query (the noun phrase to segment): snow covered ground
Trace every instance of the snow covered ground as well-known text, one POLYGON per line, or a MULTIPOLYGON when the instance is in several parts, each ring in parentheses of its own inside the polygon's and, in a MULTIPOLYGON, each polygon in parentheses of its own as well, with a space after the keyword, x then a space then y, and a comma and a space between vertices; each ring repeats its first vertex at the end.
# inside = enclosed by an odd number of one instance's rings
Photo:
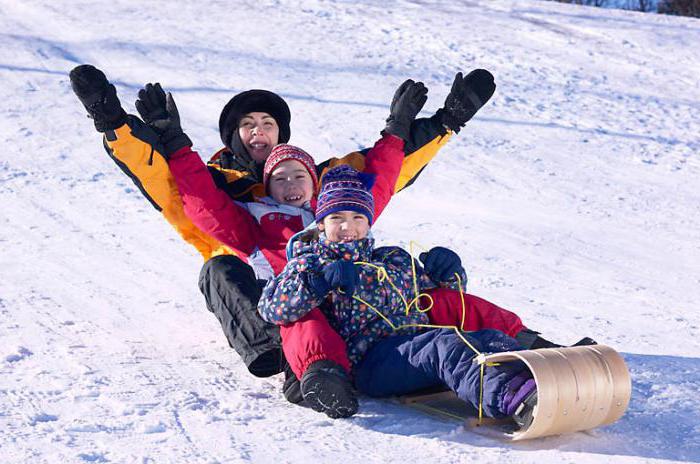
POLYGON ((700 462, 700 83, 700 20, 525 0, 384 0, 271 0, 187 2, 0 0, 0 137, 5 148, 0 163, 0 454, 4 463, 406 462, 559 463, 700 462), (227 344, 214 317, 207 312, 196 284, 201 258, 181 240, 104 153, 100 139, 70 89, 67 72, 86 61, 107 71, 129 111, 142 83, 157 80, 174 93, 187 131, 204 157, 220 147, 217 125, 220 108, 235 92, 254 87, 279 91, 292 106, 292 142, 309 150, 319 161, 372 143, 382 126, 394 88, 407 77, 423 80, 431 90, 425 116, 440 107, 456 71, 485 67, 495 74, 499 88, 491 103, 445 148, 411 188, 397 197, 375 228, 381 244, 449 245, 461 253, 470 277, 470 291, 518 312, 529 326, 567 344, 586 334, 623 352, 633 377, 633 398, 628 412, 617 424, 594 431, 513 444, 480 436, 459 426, 381 401, 363 400, 357 417, 337 421, 285 402, 280 393, 281 378, 253 379, 227 344))

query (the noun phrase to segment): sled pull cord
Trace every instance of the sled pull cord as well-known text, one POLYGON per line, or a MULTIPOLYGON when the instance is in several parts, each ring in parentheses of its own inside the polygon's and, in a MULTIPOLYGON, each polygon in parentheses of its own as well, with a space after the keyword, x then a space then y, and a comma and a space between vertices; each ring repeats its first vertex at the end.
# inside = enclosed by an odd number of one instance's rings
MULTIPOLYGON (((445 326, 430 324, 405 324, 398 326, 394 325, 388 318, 369 303, 354 294, 352 298, 368 307, 381 318, 395 331, 404 328, 414 327, 421 328, 431 328, 436 329, 440 328, 449 329, 453 329, 457 335, 470 349, 476 353, 475 362, 480 363, 480 386, 478 412, 478 425, 482 425, 483 415, 483 410, 484 370, 486 366, 495 366, 499 363, 486 362, 483 354, 476 349, 462 333, 463 328, 465 327, 466 309, 463 292, 459 291, 460 295, 462 310, 462 317, 460 323, 461 327, 453 326, 445 326)), ((401 299, 405 307, 405 314, 409 314, 411 307, 415 306, 418 312, 427 312, 432 309, 434 303, 430 295, 418 292, 418 286, 415 268, 415 260, 412 258, 413 281, 415 292, 417 296, 409 303, 401 292, 389 277, 385 268, 372 263, 359 261, 353 264, 370 266, 377 271, 377 278, 379 282, 388 281, 388 282, 401 299), (426 296, 430 301, 429 306, 425 309, 420 308, 420 296, 426 296)), ((459 288, 462 289, 462 283, 459 274, 455 273, 459 288)), ((415 242, 411 241, 411 249, 415 242)))
MULTIPOLYGON (((463 294, 460 291, 460 295, 462 306, 462 319, 460 323, 461 327, 453 326, 455 325, 447 326, 432 324, 404 324, 396 327, 389 319, 369 303, 354 294, 352 298, 370 308, 381 318, 395 331, 404 328, 412 327, 425 328, 435 328, 454 329, 461 340, 471 349, 476 353, 477 357, 482 355, 464 336, 461 332, 465 322, 466 310, 463 294)), ((432 309, 433 304, 431 298, 431 305, 426 309, 421 309, 419 305, 420 296, 431 297, 426 294, 420 294, 409 303, 400 291, 389 277, 385 268, 376 265, 372 263, 358 261, 353 264, 365 265, 376 268, 379 282, 386 280, 400 297, 406 308, 406 314, 410 313, 410 308, 415 305, 418 311, 422 312, 426 312, 432 309)), ((459 275, 455 273, 458 283, 461 289, 461 279, 459 275)))
POLYGON ((480 365, 480 389, 479 398, 478 417, 478 421, 477 425, 482 425, 483 417, 483 398, 484 372, 486 366, 492 367, 493 366, 498 366, 500 363, 485 361, 485 358, 483 354, 477 356, 476 360, 480 365))

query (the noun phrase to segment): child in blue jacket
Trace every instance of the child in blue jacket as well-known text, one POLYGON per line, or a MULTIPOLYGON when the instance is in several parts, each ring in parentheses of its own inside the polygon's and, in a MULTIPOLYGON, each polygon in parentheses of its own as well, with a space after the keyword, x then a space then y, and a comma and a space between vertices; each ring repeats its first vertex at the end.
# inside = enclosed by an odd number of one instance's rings
MULTIPOLYGON (((290 325, 318 307, 346 343, 355 386, 361 393, 377 397, 403 394, 429 387, 446 386, 457 393, 460 398, 478 408, 480 395, 483 389, 482 411, 489 417, 517 416, 521 424, 530 415, 536 396, 535 384, 529 371, 520 363, 510 363, 486 368, 482 386, 479 365, 473 362, 476 352, 463 341, 462 336, 479 352, 498 352, 522 349, 514 339, 497 330, 458 333, 452 329, 431 329, 420 326, 429 324, 428 314, 408 304, 426 289, 441 287, 464 291, 459 284, 467 281, 457 254, 444 248, 433 248, 424 259, 424 269, 404 250, 397 247, 374 248, 374 240, 368 236, 373 219, 372 175, 358 172, 348 166, 340 166, 329 171, 323 178, 316 213, 317 230, 294 243, 292 257, 282 272, 265 287, 258 309, 263 319, 279 325, 290 325)), ((311 407, 332 417, 349 417, 357 411, 357 405, 346 371, 331 361, 318 361, 309 367, 302 377, 302 394, 311 407)), ((434 308, 444 304, 438 291, 432 294, 434 308)))

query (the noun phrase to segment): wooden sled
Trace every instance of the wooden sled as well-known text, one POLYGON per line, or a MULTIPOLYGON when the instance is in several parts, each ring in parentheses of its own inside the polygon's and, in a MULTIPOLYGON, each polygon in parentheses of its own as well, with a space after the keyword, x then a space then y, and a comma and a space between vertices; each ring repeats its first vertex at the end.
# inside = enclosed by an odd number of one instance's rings
POLYGON ((496 426, 500 437, 515 441, 586 430, 613 423, 622 417, 629 404, 631 393, 631 382, 628 370, 621 356, 612 348, 602 345, 542 349, 497 353, 478 357, 478 362, 499 362, 522 361, 531 371, 537 385, 538 401, 533 413, 533 422, 526 428, 516 430, 511 420, 484 419, 480 425, 474 416, 474 408, 458 399, 454 393, 448 391, 424 393, 400 397, 401 402, 429 413, 464 420, 469 427, 477 425, 496 426))

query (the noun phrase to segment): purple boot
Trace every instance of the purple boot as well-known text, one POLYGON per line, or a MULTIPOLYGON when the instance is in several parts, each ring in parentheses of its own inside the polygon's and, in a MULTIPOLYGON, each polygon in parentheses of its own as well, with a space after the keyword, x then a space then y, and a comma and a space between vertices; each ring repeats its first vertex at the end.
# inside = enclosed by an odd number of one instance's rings
POLYGON ((501 406, 501 412, 508 416, 512 416, 520 428, 526 428, 532 423, 534 407, 537 403, 537 390, 535 381, 529 371, 526 370, 514 377, 507 383, 506 388, 501 406))

